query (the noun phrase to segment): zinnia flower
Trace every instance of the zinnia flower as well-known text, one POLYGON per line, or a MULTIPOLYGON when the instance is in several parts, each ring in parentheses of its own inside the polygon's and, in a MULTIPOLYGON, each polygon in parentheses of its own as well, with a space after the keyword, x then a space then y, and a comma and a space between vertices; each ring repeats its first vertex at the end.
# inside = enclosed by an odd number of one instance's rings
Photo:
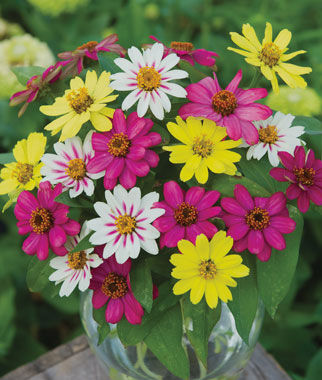
POLYGON ((97 254, 93 253, 94 248, 71 253, 79 242, 90 232, 85 222, 79 235, 72 237, 68 236, 65 244, 68 254, 62 257, 56 257, 50 260, 50 266, 57 270, 49 276, 49 280, 55 282, 55 286, 62 283, 59 293, 60 297, 66 296, 68 297, 78 285, 79 290, 83 292, 88 288, 92 277, 91 268, 96 268, 104 262, 97 254))
MULTIPOLYGON (((184 60, 188 62, 192 65, 195 65, 195 62, 201 65, 206 66, 213 66, 217 60, 213 57, 218 57, 217 53, 203 49, 195 49, 193 44, 189 42, 182 42, 172 41, 169 48, 163 44, 164 48, 164 53, 163 58, 172 53, 177 54, 181 60, 184 60)), ((163 43, 156 38, 156 37, 151 35, 150 38, 159 43, 163 43)), ((146 44, 146 47, 150 48, 153 44, 146 44)))
POLYGON ((148 193, 141 199, 141 188, 135 187, 128 192, 119 184, 114 189, 113 195, 109 190, 105 191, 105 196, 107 203, 101 202, 95 202, 94 208, 99 217, 88 222, 88 227, 96 232, 90 238, 90 242, 94 245, 98 245, 105 244, 103 253, 103 257, 107 258, 115 254, 116 260, 119 264, 123 264, 129 257, 133 258, 137 258, 142 247, 147 252, 154 255, 158 254, 159 250, 155 239, 159 238, 160 234, 158 230, 150 224, 155 220, 155 219, 164 214, 165 210, 160 208, 152 208, 153 204, 159 200, 159 194, 155 192, 148 193))
POLYGON ((48 251, 49 247, 56 255, 62 256, 67 254, 67 250, 64 246, 68 235, 73 236, 78 234, 80 230, 80 226, 78 222, 70 219, 67 216, 69 209, 67 205, 55 202, 55 198, 62 192, 62 185, 58 184, 53 190, 49 182, 44 182, 39 185, 37 198, 31 193, 27 191, 23 191, 18 197, 14 212, 17 219, 18 233, 22 235, 29 234, 22 246, 23 251, 29 255, 37 254, 38 260, 45 260, 48 256, 48 251))
POLYGON ((170 261, 175 267, 172 271, 171 276, 180 280, 173 286, 173 294, 178 295, 183 294, 190 290, 190 301, 194 304, 199 303, 204 295, 207 303, 210 308, 215 308, 218 303, 218 298, 224 302, 232 300, 232 295, 228 287, 236 287, 237 283, 233 278, 246 277, 249 273, 249 268, 242 264, 242 256, 234 254, 226 256, 233 246, 233 239, 226 235, 226 231, 219 231, 213 237, 210 242, 204 234, 198 235, 195 245, 187 240, 181 240, 177 243, 180 253, 171 255, 170 261))
POLYGON ((314 152, 310 149, 306 154, 304 147, 300 146, 295 149, 294 156, 286 152, 281 152, 278 154, 282 163, 285 168, 275 168, 270 171, 271 176, 278 181, 287 182, 291 183, 286 192, 286 196, 291 200, 296 199, 299 210, 303 213, 307 212, 311 201, 317 205, 322 205, 322 161, 315 158, 314 152))
POLYGON ((115 257, 111 257, 106 260, 97 268, 92 270, 93 277, 90 283, 90 289, 93 289, 92 304, 95 309, 100 309, 107 303, 105 315, 106 321, 114 324, 119 322, 124 314, 129 323, 134 324, 140 324, 144 313, 143 309, 139 302, 135 298, 131 289, 130 279, 129 275, 131 267, 131 260, 129 259, 121 265, 115 259, 115 257))
POLYGON ((303 67, 292 64, 286 62, 299 54, 305 53, 305 50, 301 50, 287 54, 284 53, 289 49, 287 47, 291 39, 292 35, 290 31, 286 29, 281 30, 273 42, 272 40, 272 25, 267 21, 264 40, 260 43, 256 35, 254 28, 248 24, 244 24, 242 28, 243 37, 234 31, 230 33, 232 41, 242 49, 237 49, 229 47, 227 48, 246 57, 245 61, 250 64, 259 67, 262 73, 271 83, 274 92, 278 92, 279 90, 276 72, 287 85, 293 88, 299 87, 304 89, 307 84, 301 75, 309 73, 313 70, 309 67, 303 67))
POLYGON ((272 247, 278 250, 285 250, 286 244, 283 234, 288 234, 294 231, 296 224, 294 220, 290 218, 286 204, 286 198, 282 192, 275 193, 269 198, 258 197, 252 198, 247 189, 241 185, 236 185, 234 189, 235 198, 222 198, 221 205, 225 213, 222 218, 228 227, 227 234, 231 236, 234 240, 234 251, 241 252, 247 249, 254 254, 262 261, 266 261, 270 259, 272 247))
POLYGON ((111 34, 98 43, 97 41, 90 41, 76 48, 76 50, 59 53, 58 57, 64 60, 64 64, 65 68, 63 74, 63 78, 70 76, 74 76, 80 74, 84 67, 84 60, 86 57, 97 62, 98 58, 98 52, 103 51, 109 52, 113 52, 118 54, 123 58, 126 52, 126 51, 121 45, 117 44, 118 38, 117 34, 111 34))
POLYGON ((170 121, 167 125, 170 134, 184 144, 168 146, 164 146, 163 149, 171 152, 169 160, 173 163, 185 163, 180 173, 180 179, 185 182, 189 180, 195 175, 198 182, 202 184, 206 183, 208 179, 208 169, 215 173, 224 173, 230 175, 235 175, 237 168, 233 163, 239 161, 242 156, 229 150, 240 145, 242 141, 222 140, 227 136, 226 129, 217 125, 213 121, 206 119, 201 120, 194 117, 188 117, 185 123, 180 117, 176 118, 177 124, 170 121))
POLYGON ((0 184, 0 195, 12 192, 17 189, 18 191, 27 190, 32 190, 36 187, 38 187, 41 180, 42 179, 40 171, 43 164, 39 161, 44 154, 47 140, 45 136, 41 133, 32 133, 27 137, 29 138, 18 141, 13 150, 13 154, 16 162, 5 164, 5 167, 1 171, 0 176, 3 181, 0 184))
POLYGON ((153 226, 157 228, 161 233, 160 242, 160 247, 166 246, 169 247, 176 247, 179 240, 186 239, 194 243, 198 235, 203 233, 210 239, 217 231, 216 226, 207 220, 219 215, 221 211, 220 207, 213 207, 221 195, 218 191, 207 191, 200 187, 192 187, 185 193, 176 182, 171 181, 164 184, 163 192, 165 201, 155 203, 155 207, 164 208, 165 214, 154 221, 153 226))
POLYGON ((156 43, 150 49, 146 49, 142 54, 139 49, 133 47, 128 50, 128 54, 131 61, 121 58, 114 59, 115 64, 121 68, 124 72, 111 75, 111 87, 118 91, 132 91, 124 100, 122 104, 122 109, 126 111, 130 108, 138 101, 137 113, 139 117, 143 117, 146 113, 149 107, 156 118, 162 120, 164 117, 164 110, 169 113, 171 109, 171 104, 167 94, 181 98, 185 98, 187 94, 184 88, 175 83, 171 83, 171 81, 188 77, 188 73, 182 70, 170 70, 177 65, 180 59, 176 54, 170 54, 163 59, 164 48, 162 44, 156 43))
POLYGON ((83 145, 81 140, 78 136, 68 139, 63 143, 59 142, 53 145, 56 154, 46 154, 41 158, 44 165, 41 169, 41 173, 44 177, 43 181, 48 181, 52 184, 62 183, 64 187, 69 189, 69 194, 71 198, 77 197, 79 195, 84 191, 86 195, 91 196, 94 192, 94 184, 92 180, 102 177, 102 173, 93 174, 88 171, 88 164, 90 160, 94 155, 94 151, 91 142, 93 131, 91 131, 87 134, 83 145))
POLYGON ((214 79, 207 77, 196 83, 190 84, 186 89, 188 94, 187 97, 192 103, 188 103, 182 106, 179 110, 179 115, 184 119, 190 116, 203 117, 215 121, 217 125, 226 127, 228 136, 234 140, 239 140, 242 136, 249 146, 258 142, 258 134, 257 130, 252 123, 255 120, 260 120, 268 118, 272 113, 271 109, 265 105, 254 103, 257 100, 267 96, 267 90, 263 88, 255 88, 244 90, 238 87, 242 77, 242 71, 240 70, 228 85, 225 90, 222 90, 218 82, 216 74, 214 72, 214 79))
POLYGON ((295 126, 291 127, 293 121, 295 117, 291 114, 285 115, 278 111, 274 116, 272 116, 265 120, 254 122, 255 127, 258 129, 259 135, 259 141, 257 144, 250 146, 247 152, 247 159, 249 160, 252 158, 259 160, 267 153, 269 161, 272 166, 278 166, 279 164, 278 152, 282 151, 286 151, 292 154, 294 153, 294 149, 302 144, 306 144, 298 137, 305 133, 303 126, 295 126))
POLYGON ((155 132, 150 132, 153 122, 149 119, 139 118, 136 112, 131 113, 126 119, 122 111, 118 109, 115 112, 113 118, 113 127, 109 132, 103 133, 94 133, 92 139, 95 155, 89 162, 86 169, 91 173, 105 173, 104 182, 104 187, 110 190, 114 188, 118 180, 124 188, 128 189, 134 187, 136 183, 136 177, 144 177, 149 173, 150 167, 154 168, 158 165, 159 159, 158 155, 149 148, 162 142, 161 136, 155 132))
POLYGON ((54 104, 40 107, 40 111, 46 115, 51 116, 61 116, 45 126, 45 130, 50 130, 52 135, 54 135, 62 131, 59 141, 63 141, 68 138, 74 137, 79 131, 84 123, 90 120, 94 127, 99 131, 107 131, 111 129, 112 124, 109 118, 113 116, 114 109, 106 107, 106 103, 114 101, 118 95, 110 95, 113 91, 109 84, 110 73, 103 71, 98 79, 95 71, 88 71, 86 75, 85 85, 80 77, 73 78, 70 82, 70 89, 65 91, 64 96, 56 98, 54 104))

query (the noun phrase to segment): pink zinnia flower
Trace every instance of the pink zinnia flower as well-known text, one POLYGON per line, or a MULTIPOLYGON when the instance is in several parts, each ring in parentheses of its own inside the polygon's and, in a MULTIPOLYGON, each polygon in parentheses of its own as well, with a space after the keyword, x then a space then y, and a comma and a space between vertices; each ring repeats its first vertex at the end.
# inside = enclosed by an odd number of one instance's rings
POLYGON ((266 261, 270 258, 272 248, 279 250, 285 250, 286 244, 283 234, 288 234, 294 231, 296 224, 294 220, 290 218, 286 204, 286 198, 282 192, 278 192, 267 198, 259 197, 252 198, 247 189, 241 185, 236 185, 234 189, 235 198, 222 198, 221 205, 225 212, 222 218, 228 227, 227 234, 231 236, 234 240, 234 251, 241 252, 247 249, 254 254, 262 261, 266 261))
POLYGON ((150 167, 154 168, 158 165, 159 159, 158 154, 147 148, 160 144, 162 140, 160 134, 150 131, 154 123, 149 119, 145 118, 139 118, 136 112, 131 113, 126 119, 122 111, 118 108, 113 115, 113 127, 110 131, 103 133, 94 133, 92 137, 92 145, 96 155, 88 162, 87 169, 89 173, 94 173, 105 172, 104 185, 105 189, 113 189, 118 180, 125 189, 129 189, 135 186, 136 182, 136 177, 144 177, 149 173, 150 167))
POLYGON ((270 172, 271 176, 278 181, 289 182, 291 183, 286 192, 287 197, 292 200, 297 199, 298 208, 303 213, 307 212, 310 204, 310 200, 317 205, 322 205, 322 161, 315 158, 314 152, 310 149, 306 154, 303 146, 297 146, 294 152, 294 156, 287 152, 279 152, 279 157, 282 163, 285 168, 273 168, 270 172))
POLYGON ((163 191, 165 200, 154 204, 154 207, 165 209, 165 214, 154 221, 153 226, 157 228, 161 233, 160 242, 160 247, 176 247, 179 240, 184 239, 189 240, 195 244, 196 237, 200 234, 205 234, 208 238, 212 238, 217 231, 217 227, 207 220, 219 215, 221 211, 221 207, 212 207, 221 195, 218 191, 207 191, 200 187, 192 187, 185 193, 175 181, 171 181, 164 184, 164 189, 163 191))
MULTIPOLYGON (((201 65, 206 66, 213 66, 217 60, 213 57, 220 57, 217 53, 203 49, 195 49, 193 44, 189 42, 180 42, 174 41, 170 43, 170 48, 163 44, 164 46, 164 51, 163 58, 172 53, 177 54, 181 60, 184 60, 188 62, 193 66, 196 62, 201 65)), ((150 38, 157 42, 162 43, 156 37, 151 35, 150 38)), ((146 44, 145 47, 151 47, 151 44, 146 44)))
POLYGON ((84 58, 87 57, 92 60, 98 61, 98 57, 97 53, 100 51, 113 52, 118 54, 122 57, 124 57, 126 51, 121 45, 117 44, 118 38, 117 34, 111 34, 100 42, 94 41, 90 41, 78 47, 76 50, 59 53, 58 57, 64 60, 65 69, 62 76, 64 78, 70 76, 74 76, 79 74, 83 70, 84 62, 84 58))
MULTIPOLYGON (((89 288, 93 290, 92 304, 95 309, 100 309, 107 303, 105 315, 106 321, 109 323, 118 323, 122 318, 124 314, 129 323, 134 324, 140 324, 144 313, 143 308, 134 296, 131 289, 129 273, 131 268, 131 260, 129 259, 123 264, 118 264, 114 256, 112 256, 106 260, 97 268, 91 270, 92 277, 89 288)), ((102 254, 102 246, 96 248, 97 253, 102 254)))
POLYGON ((80 224, 77 222, 68 218, 69 207, 67 205, 55 202, 55 198, 62 192, 62 185, 58 184, 53 190, 48 180, 47 182, 40 183, 38 191, 37 198, 29 191, 23 191, 19 196, 14 211, 15 215, 18 220, 17 225, 19 234, 24 235, 30 233, 24 242, 22 248, 25 253, 29 255, 37 254, 38 260, 45 260, 48 256, 48 251, 49 247, 56 255, 62 256, 68 253, 64 245, 66 242, 66 235, 71 236, 77 235, 80 231, 80 224))
POLYGON ((257 129, 252 123, 253 121, 264 120, 272 115, 272 110, 267 106, 253 102, 267 96, 267 90, 263 88, 255 88, 244 90, 238 87, 242 77, 242 72, 240 69, 236 75, 223 91, 220 87, 215 72, 214 79, 207 77, 196 83, 190 84, 186 89, 188 94, 187 97, 192 103, 188 103, 182 106, 179 110, 179 115, 184 119, 190 116, 201 117, 213 120, 218 126, 226 127, 228 136, 233 140, 237 140, 243 137, 248 144, 252 145, 257 143, 259 138, 257 129))

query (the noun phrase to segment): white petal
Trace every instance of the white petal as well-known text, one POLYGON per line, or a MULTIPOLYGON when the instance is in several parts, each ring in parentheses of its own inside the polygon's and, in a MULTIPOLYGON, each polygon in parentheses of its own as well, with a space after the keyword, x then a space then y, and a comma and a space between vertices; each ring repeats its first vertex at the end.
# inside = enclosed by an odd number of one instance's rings
MULTIPOLYGON (((133 71, 136 71, 136 65, 135 65, 130 61, 124 58, 116 58, 114 61, 115 64, 119 67, 125 72, 128 73, 132 73, 133 75, 133 71)), ((112 79, 113 74, 110 78, 112 79)))
POLYGON ((138 88, 128 94, 125 98, 122 103, 122 109, 126 111, 127 110, 133 106, 139 99, 138 93, 139 94, 142 90, 138 88))
POLYGON ((92 130, 88 132, 85 138, 83 145, 83 151, 86 156, 90 157, 94 156, 95 153, 92 146, 92 136, 94 132, 93 130, 92 130))
POLYGON ((63 269, 68 268, 68 265, 66 264, 67 258, 66 256, 61 256, 63 257, 56 257, 50 260, 50 267, 54 268, 55 269, 63 269))
POLYGON ((179 63, 180 59, 175 53, 172 53, 168 55, 163 59, 162 60, 156 69, 163 74, 164 72, 168 71, 173 68, 173 67, 179 63))
POLYGON ((110 227, 104 227, 106 228, 100 230, 96 232, 92 235, 91 236, 89 240, 93 245, 98 245, 107 243, 115 240, 117 236, 117 232, 116 228, 110 227), (115 233, 112 233, 112 231, 115 231, 115 233))
POLYGON ((106 190, 105 192, 105 196, 108 206, 110 206, 113 214, 118 214, 117 209, 120 209, 121 207, 121 206, 117 201, 111 192, 112 191, 106 190))
POLYGON ((187 94, 186 90, 181 86, 177 84, 168 82, 164 82, 166 83, 162 84, 159 90, 176 97, 185 98, 186 98, 187 94))
POLYGON ((69 190, 69 194, 71 198, 75 198, 76 197, 82 193, 84 189, 83 184, 81 181, 75 181, 76 185, 72 188, 69 190), (77 184, 78 186, 78 190, 76 190, 77 184))
POLYGON ((286 129, 290 127, 295 117, 296 116, 290 115, 292 114, 287 114, 282 118, 280 119, 276 125, 276 126, 280 131, 284 129, 286 129))
POLYGON ((158 92, 161 99, 162 104, 166 112, 170 112, 171 108, 171 103, 168 97, 163 91, 160 91, 158 92))
POLYGON ((131 91, 133 88, 133 81, 127 80, 115 80, 110 83, 110 87, 114 89, 114 90, 121 91, 131 91))
POLYGON ((79 273, 77 273, 74 278, 69 278, 64 281, 61 287, 59 294, 62 298, 62 296, 66 296, 68 297, 73 291, 76 287, 80 279, 79 273))
POLYGON ((128 194, 128 199, 129 203, 133 208, 131 214, 131 216, 136 216, 139 210, 141 203, 141 191, 139 187, 135 187, 131 189, 128 194))
POLYGON ((135 65, 135 66, 139 66, 143 67, 146 65, 144 60, 142 54, 139 49, 133 46, 129 49, 128 50, 128 55, 131 60, 135 65))
POLYGON ((120 245, 123 239, 123 237, 122 236, 116 244, 115 244, 114 240, 107 243, 104 248, 103 254, 103 258, 106 259, 114 254, 120 245))
POLYGON ((254 146, 250 146, 247 152, 246 156, 247 160, 250 160, 252 158, 254 151, 256 145, 254 146))
POLYGON ((86 181, 87 181, 87 185, 85 185, 84 181, 83 184, 84 192, 85 192, 87 196, 89 196, 93 195, 94 191, 94 185, 93 181, 87 178, 86 181))
POLYGON ((91 230, 88 225, 88 221, 85 221, 83 224, 82 228, 80 232, 79 237, 77 240, 81 240, 91 232, 91 230))
POLYGON ((140 208, 146 209, 150 209, 154 203, 159 201, 159 194, 156 192, 150 192, 142 197, 140 205, 140 208))
POLYGON ((163 120, 164 116, 164 112, 163 107, 160 96, 157 95, 155 91, 153 91, 151 95, 151 97, 149 105, 152 112, 157 119, 162 120, 163 120))
POLYGON ((141 241, 141 247, 147 252, 154 255, 158 254, 159 250, 157 243, 152 239, 147 239, 149 240, 141 241))
POLYGON ((275 167, 279 165, 279 159, 278 157, 276 148, 273 146, 272 145, 272 149, 268 149, 268 157, 271 164, 271 165, 275 167))
POLYGON ((140 252, 141 247, 139 238, 135 232, 134 231, 132 235, 133 237, 133 242, 130 253, 130 257, 133 259, 137 258, 140 252))
POLYGON ((152 45, 151 50, 151 54, 153 58, 153 60, 152 65, 153 63, 155 67, 159 67, 159 65, 161 61, 163 56, 164 48, 163 44, 159 43, 156 43, 152 45))
POLYGON ((163 74, 162 77, 162 81, 165 81, 174 80, 187 78, 189 75, 186 71, 182 70, 178 70, 177 69, 169 71, 168 71, 163 74))
POLYGON ((103 260, 96 254, 90 254, 92 255, 88 255, 88 261, 87 263, 90 267, 95 268, 102 264, 103 262, 103 260))
POLYGON ((143 117, 146 113, 147 112, 151 97, 151 94, 148 92, 142 92, 138 103, 137 112, 139 117, 143 117))
POLYGON ((97 202, 94 204, 94 208, 97 214, 101 217, 105 219, 107 218, 108 214, 110 214, 112 212, 111 208, 107 203, 103 202, 97 202))
POLYGON ((136 232, 141 235, 144 239, 156 239, 160 237, 160 233, 156 228, 149 224, 145 223, 138 223, 137 225, 136 232))

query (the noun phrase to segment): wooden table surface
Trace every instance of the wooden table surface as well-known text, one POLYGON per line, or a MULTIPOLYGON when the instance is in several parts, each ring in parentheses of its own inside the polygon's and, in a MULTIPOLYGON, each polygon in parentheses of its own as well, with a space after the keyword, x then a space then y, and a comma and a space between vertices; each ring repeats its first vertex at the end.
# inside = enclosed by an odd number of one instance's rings
MULTIPOLYGON (((58 347, 52 351, 43 355, 36 360, 13 371, 4 376, 0 380, 97 380, 109 380, 106 372, 102 370, 94 355, 89 348, 85 335, 83 335, 66 344, 58 347)), ((292 380, 272 357, 258 344, 250 361, 243 374, 239 380, 292 380)))

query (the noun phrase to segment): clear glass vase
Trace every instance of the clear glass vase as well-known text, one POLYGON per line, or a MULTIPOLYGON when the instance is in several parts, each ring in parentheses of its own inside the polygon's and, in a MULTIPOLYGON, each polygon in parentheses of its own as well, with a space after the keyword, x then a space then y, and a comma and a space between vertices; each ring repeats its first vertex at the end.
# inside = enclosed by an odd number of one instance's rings
MULTIPOLYGON (((251 331, 248 346, 243 342, 236 330, 234 318, 226 304, 222 303, 221 317, 210 335, 208 346, 208 366, 207 370, 198 359, 186 336, 183 337, 183 344, 186 348, 190 362, 190 379, 211 380, 234 380, 238 378, 250 358, 258 339, 264 315, 264 305, 259 302, 256 316, 251 331)), ((116 332, 116 325, 110 325, 112 331, 101 345, 97 345, 98 338, 97 325, 92 316, 92 291, 86 291, 81 298, 81 319, 88 338, 89 344, 96 355, 101 364, 107 371, 111 380, 132 380, 136 379, 143 380, 175 380, 180 379, 170 373, 147 347, 143 342, 135 346, 129 346, 125 348, 119 339, 116 332)))

